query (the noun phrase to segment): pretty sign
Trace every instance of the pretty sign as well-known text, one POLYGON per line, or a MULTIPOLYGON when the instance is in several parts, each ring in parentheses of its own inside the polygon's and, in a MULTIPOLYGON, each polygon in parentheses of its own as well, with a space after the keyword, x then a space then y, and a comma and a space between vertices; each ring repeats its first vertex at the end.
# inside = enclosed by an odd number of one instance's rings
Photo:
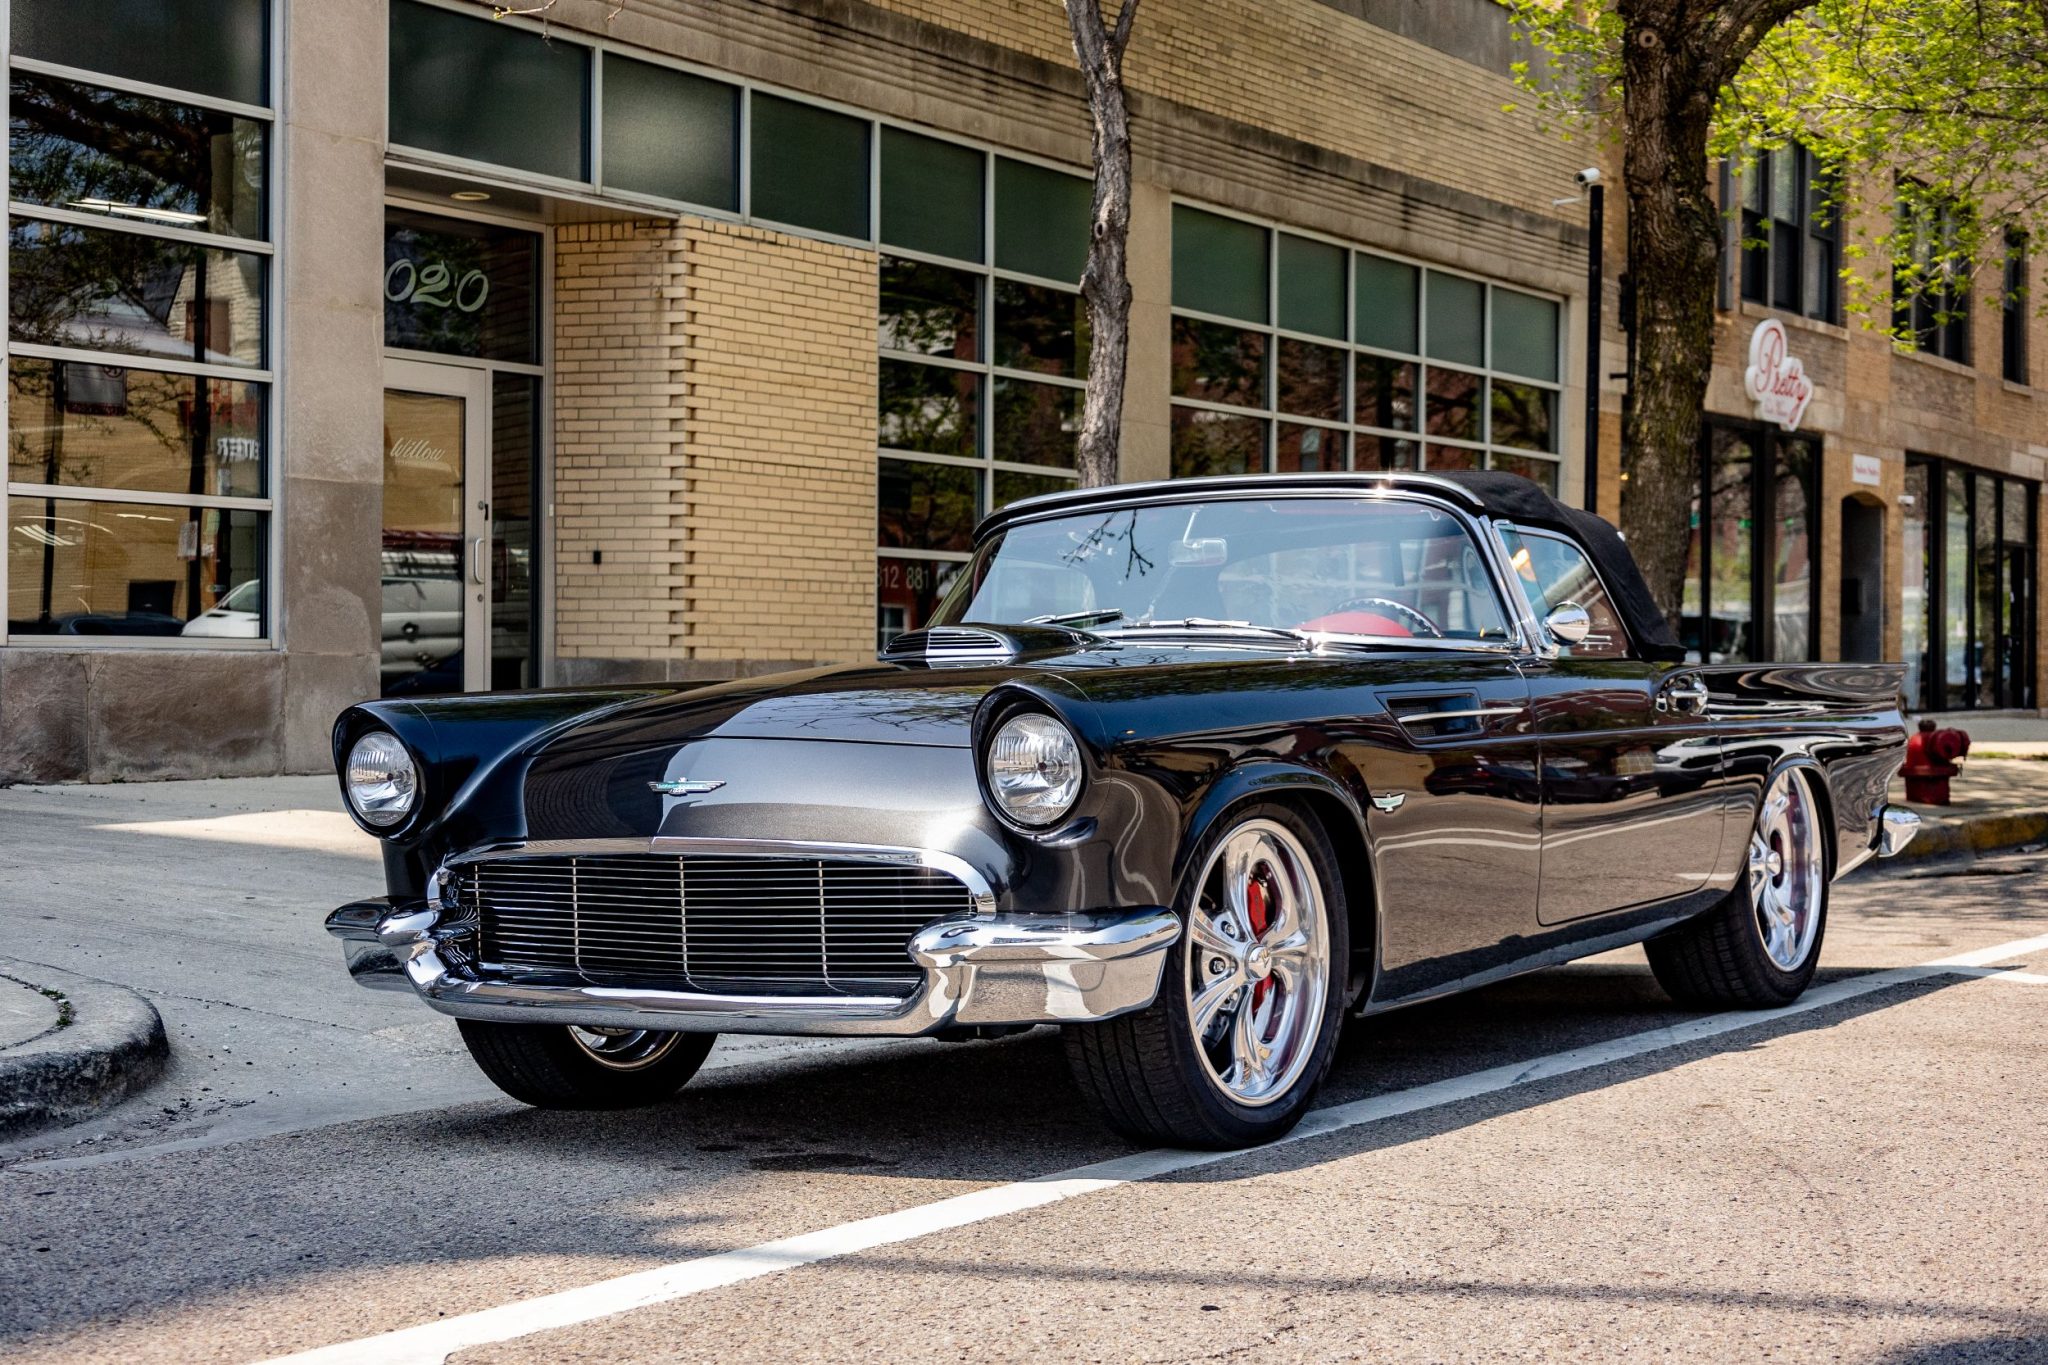
POLYGON ((1798 428, 1813 396, 1813 384, 1805 375, 1802 361, 1790 354, 1787 335, 1781 321, 1768 317, 1757 325, 1751 337, 1749 365, 1744 376, 1746 392, 1754 403, 1758 419, 1777 424, 1788 432, 1798 428))

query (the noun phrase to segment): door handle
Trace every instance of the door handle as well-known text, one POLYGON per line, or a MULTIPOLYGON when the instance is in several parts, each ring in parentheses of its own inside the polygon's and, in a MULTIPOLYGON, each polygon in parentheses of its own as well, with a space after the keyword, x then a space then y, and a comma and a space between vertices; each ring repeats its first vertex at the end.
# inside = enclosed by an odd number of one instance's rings
POLYGON ((485 583, 484 547, 486 542, 481 536, 470 541, 470 561, 471 575, 473 582, 480 585, 485 583))
POLYGON ((1710 699, 1710 692, 1704 680, 1696 676, 1669 683, 1659 690, 1655 700, 1657 712, 1699 716, 1706 714, 1710 699))

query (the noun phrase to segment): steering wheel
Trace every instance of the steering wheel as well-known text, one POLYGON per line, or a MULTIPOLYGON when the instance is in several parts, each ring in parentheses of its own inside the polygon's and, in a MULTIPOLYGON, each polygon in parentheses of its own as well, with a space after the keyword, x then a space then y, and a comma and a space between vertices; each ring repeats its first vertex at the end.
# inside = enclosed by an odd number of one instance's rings
POLYGON ((1390 599, 1374 596, 1362 596, 1345 600, 1329 610, 1324 616, 1336 616, 1350 611, 1370 609, 1374 610, 1389 609, 1401 617, 1419 627, 1422 633, 1432 638, 1444 638, 1444 632, 1433 620, 1419 610, 1390 599))

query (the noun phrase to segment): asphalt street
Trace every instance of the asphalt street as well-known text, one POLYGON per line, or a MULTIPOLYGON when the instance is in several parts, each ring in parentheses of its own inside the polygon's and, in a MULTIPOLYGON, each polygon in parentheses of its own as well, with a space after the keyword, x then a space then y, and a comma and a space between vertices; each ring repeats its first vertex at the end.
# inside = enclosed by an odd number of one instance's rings
POLYGON ((406 999, 353 988, 317 923, 327 907, 375 888, 376 855, 334 807, 331 781, 0 791, 0 940, 7 955, 134 985, 156 1002, 173 1037, 174 1069, 161 1085, 94 1123, 0 1151, 0 1356, 12 1360, 254 1360, 323 1348, 331 1360, 1277 1360, 2048 1361, 2048 859, 2014 855, 1944 875, 1860 875, 1837 888, 1821 981, 1802 1009, 1736 1018, 1672 1009, 1632 951, 1357 1024, 1302 1139, 1213 1161, 1136 1151, 1105 1134, 1080 1105, 1051 1030, 990 1043, 719 1044, 711 1067, 667 1107, 625 1115, 543 1115, 492 1096, 446 1023, 406 999))

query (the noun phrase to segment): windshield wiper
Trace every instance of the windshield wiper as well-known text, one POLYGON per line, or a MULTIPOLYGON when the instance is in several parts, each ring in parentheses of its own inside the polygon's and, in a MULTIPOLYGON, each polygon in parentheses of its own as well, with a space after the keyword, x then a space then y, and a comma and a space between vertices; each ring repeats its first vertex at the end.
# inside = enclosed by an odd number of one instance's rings
POLYGON ((1024 624, 1035 625, 1052 625, 1084 627, 1112 622, 1124 618, 1124 612, 1117 608, 1098 608, 1071 612, 1045 615, 1028 618, 1024 624))
POLYGON ((1111 633, 1120 636, 1136 632, 1163 631, 1195 631, 1252 636, 1286 640, 1302 648, 1315 648, 1316 641, 1310 635, 1295 629, 1255 624, 1248 621, 1232 621, 1194 616, 1167 620, 1142 620, 1130 623, 1111 633))

